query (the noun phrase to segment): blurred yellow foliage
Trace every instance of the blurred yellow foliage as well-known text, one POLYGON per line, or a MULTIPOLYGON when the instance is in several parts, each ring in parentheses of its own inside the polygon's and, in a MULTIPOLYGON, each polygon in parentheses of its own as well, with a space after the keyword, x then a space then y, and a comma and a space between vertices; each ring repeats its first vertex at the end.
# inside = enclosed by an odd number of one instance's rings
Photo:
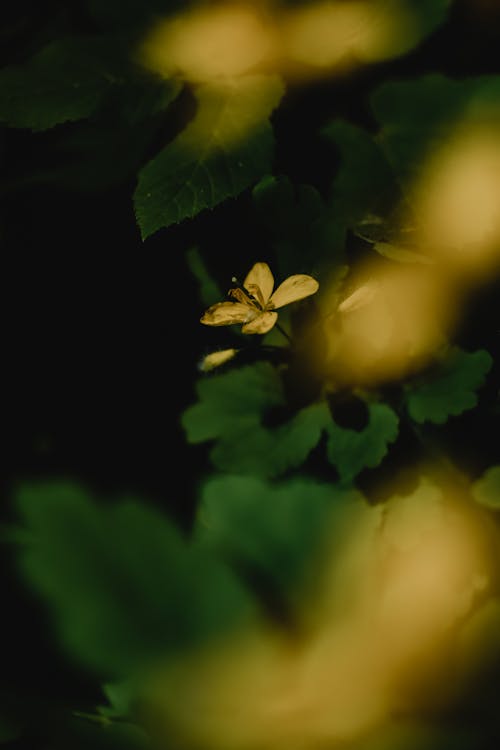
POLYGON ((179 74, 194 82, 214 82, 219 78, 239 76, 247 72, 268 56, 273 48, 273 36, 272 29, 250 4, 230 4, 224 3, 217 6, 193 8, 172 19, 162 21, 155 25, 144 40, 140 50, 140 59, 146 67, 166 77, 179 74))
POLYGON ((414 41, 415 27, 415 20, 407 5, 399 0, 361 0, 333 2, 327 0, 323 2, 310 3, 290 12, 284 20, 282 29, 285 57, 314 66, 330 68, 340 64, 357 64, 379 61, 403 52, 414 41))
POLYGON ((440 691, 450 684, 449 669, 461 659, 460 642, 453 639, 477 601, 487 593, 494 562, 491 548, 498 543, 498 531, 489 526, 481 512, 464 505, 452 484, 423 477, 412 495, 396 496, 383 508, 354 503, 346 509, 346 533, 344 545, 318 557, 318 580, 315 590, 304 594, 298 637, 261 621, 249 632, 241 633, 211 649, 190 655, 162 671, 150 685, 150 697, 161 720, 156 729, 182 746, 224 750, 287 750, 291 747, 306 750, 320 746, 339 747, 387 723, 395 712, 417 706, 420 701, 441 700, 440 691))
POLYGON ((464 124, 447 140, 446 144, 431 154, 414 188, 412 195, 416 214, 419 218, 420 228, 419 243, 444 264, 445 270, 462 276, 468 281, 497 270, 500 263, 500 137, 497 129, 464 124))
POLYGON ((352 290, 340 303, 334 313, 327 318, 325 328, 329 349, 329 373, 334 383, 355 385, 370 385, 403 377, 423 367, 446 341, 456 315, 457 298, 431 266, 419 264, 390 264, 380 259, 356 268, 350 282, 352 290))
POLYGON ((156 22, 140 44, 139 58, 144 66, 166 77, 178 74, 193 82, 213 82, 220 78, 244 75, 258 65, 289 76, 304 75, 301 66, 313 66, 318 74, 322 68, 331 72, 337 68, 380 61, 403 53, 418 41, 420 31, 418 17, 412 4, 406 0, 320 0, 288 9, 272 1, 253 3, 243 0, 231 3, 227 1, 192 7, 173 18, 156 22))

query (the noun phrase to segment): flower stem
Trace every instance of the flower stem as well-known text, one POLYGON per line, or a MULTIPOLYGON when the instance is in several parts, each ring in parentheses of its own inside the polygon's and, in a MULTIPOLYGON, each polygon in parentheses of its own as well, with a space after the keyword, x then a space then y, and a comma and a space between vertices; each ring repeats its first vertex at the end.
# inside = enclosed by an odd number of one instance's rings
POLYGON ((287 340, 291 346, 293 344, 292 340, 288 333, 281 327, 279 323, 276 323, 275 325, 276 327, 280 332, 287 340))

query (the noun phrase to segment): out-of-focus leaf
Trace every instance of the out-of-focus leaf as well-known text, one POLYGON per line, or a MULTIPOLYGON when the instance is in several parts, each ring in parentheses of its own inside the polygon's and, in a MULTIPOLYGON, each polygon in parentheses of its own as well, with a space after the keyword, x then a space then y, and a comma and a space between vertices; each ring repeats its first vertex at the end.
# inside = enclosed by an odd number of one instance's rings
POLYGON ((253 473, 257 475, 271 477, 280 475, 289 469, 299 466, 305 461, 312 450, 318 443, 328 415, 325 405, 320 403, 309 406, 301 410, 286 424, 273 430, 257 425, 253 426, 247 425, 242 427, 234 437, 229 435, 218 442, 212 450, 212 459, 215 466, 224 471, 236 470, 245 473, 253 473))
POLYGON ((48 750, 66 750, 70 748, 74 750, 147 750, 151 748, 151 740, 139 726, 132 723, 112 722, 98 715, 86 714, 82 712, 75 711, 70 721, 64 716, 51 737, 42 746, 48 750))
POLYGON ((340 165, 331 188, 330 201, 331 211, 348 227, 352 227, 369 214, 384 214, 399 195, 394 176, 385 156, 378 145, 369 133, 343 120, 334 120, 323 131, 323 135, 339 149, 340 165))
POLYGON ((0 70, 0 120, 14 127, 29 128, 35 131, 45 130, 61 123, 79 120, 87 117, 95 111, 112 85, 120 81, 105 40, 96 38, 73 38, 51 43, 23 65, 11 66, 0 70))
POLYGON ((444 424, 450 416, 456 416, 476 406, 478 398, 476 392, 483 384, 492 364, 492 356, 486 351, 466 352, 457 348, 449 351, 432 371, 408 384, 405 388, 405 398, 409 415, 418 423, 431 422, 438 424, 444 424))
POLYGON ((425 163, 425 157, 438 146, 446 142, 456 126, 475 119, 479 121, 486 116, 497 118, 500 113, 500 76, 481 76, 460 80, 453 80, 439 74, 431 74, 416 80, 386 83, 376 89, 371 98, 371 105, 382 128, 378 140, 395 173, 403 183, 411 182, 425 163))
POLYGON ((311 66, 334 69, 373 63, 398 57, 413 49, 438 26, 444 21, 452 0, 423 0, 368 0, 364 2, 348 3, 326 2, 300 2, 296 15, 292 14, 291 31, 288 52, 292 59, 311 66))
POLYGON ((405 0, 410 9, 414 10, 419 41, 423 39, 438 28, 442 23, 446 21, 449 11, 453 4, 453 0, 405 0))
POLYGON ((130 713, 133 702, 136 694, 134 685, 130 682, 122 681, 123 682, 107 683, 102 686, 103 692, 110 705, 98 707, 99 712, 102 716, 111 718, 116 717, 127 717, 130 713))
POLYGON ((374 249, 382 256, 400 263, 432 264, 432 259, 423 254, 400 246, 385 242, 378 242, 374 244, 374 249))
POLYGON ((476 738, 474 731, 466 727, 448 726, 437 724, 418 723, 414 721, 395 720, 377 730, 361 742, 356 744, 356 750, 471 750, 474 746, 476 738))
POLYGON ((387 453, 389 444, 397 439, 399 421, 397 415, 389 406, 379 403, 368 404, 369 418, 366 427, 360 431, 340 427, 332 420, 327 428, 328 439, 327 446, 327 452, 329 460, 337 469, 342 481, 350 482, 365 468, 372 468, 377 466, 387 453))
POLYGON ((345 228, 338 218, 325 204, 320 194, 313 186, 307 185, 294 186, 286 176, 267 176, 253 189, 253 199, 259 217, 264 228, 268 234, 274 250, 280 275, 285 277, 297 273, 315 273, 322 263, 328 264, 330 268, 342 259, 345 240, 345 228))
POLYGON ((324 543, 332 544, 334 514, 342 512, 357 495, 353 490, 341 490, 333 485, 320 483, 306 479, 294 479, 276 486, 257 478, 226 475, 209 479, 204 486, 197 524, 197 533, 201 541, 221 554, 225 554, 265 576, 279 592, 301 584, 322 552, 324 543))
POLYGON ((212 462, 218 469, 232 473, 251 474, 266 477, 276 476, 303 463, 320 438, 322 431, 330 418, 326 403, 313 404, 303 409, 285 423, 273 428, 268 428, 262 423, 265 415, 271 410, 285 407, 286 401, 281 380, 277 370, 267 363, 253 365, 202 380, 198 383, 197 390, 199 401, 184 412, 182 422, 190 443, 197 443, 213 440, 217 441, 211 451, 212 462))
POLYGON ((216 303, 223 300, 224 295, 215 281, 210 274, 202 257, 198 248, 191 248, 186 255, 188 267, 198 283, 200 300, 207 308, 216 303))
POLYGON ((229 197, 235 197, 270 170, 273 157, 274 140, 269 117, 283 95, 283 85, 277 76, 247 76, 223 85, 202 85, 197 88, 198 109, 195 117, 178 137, 161 151, 141 172, 135 195, 136 216, 144 239, 159 229, 192 217, 205 209, 214 207, 229 197))
POLYGON ((77 486, 61 483, 23 486, 17 495, 17 506, 24 523, 25 540, 18 553, 20 567, 28 583, 49 604, 60 639, 73 657, 102 674, 110 677, 130 675, 130 671, 156 658, 196 644, 229 628, 252 609, 247 596, 229 570, 217 561, 188 545, 169 521, 159 512, 130 500, 108 507, 98 506, 77 486))
POLYGON ((161 114, 176 97, 182 87, 178 81, 153 81, 143 80, 141 86, 127 84, 116 91, 107 108, 96 117, 79 125, 77 129, 69 133, 60 140, 53 152, 54 163, 45 172, 32 176, 34 180, 52 182, 72 188, 88 190, 99 190, 111 187, 134 177, 143 162, 151 142, 161 125, 161 114))
POLYGON ((134 29, 157 20, 157 18, 183 8, 186 4, 181 0, 85 0, 92 16, 102 28, 119 29, 127 28, 134 29))
POLYGON ((307 185, 294 186, 288 177, 267 175, 253 188, 253 199, 260 217, 273 236, 279 239, 287 239, 292 242, 296 241, 295 231, 297 226, 301 232, 320 218, 324 210, 324 204, 320 194, 314 187, 307 185))
POLYGON ((479 480, 475 482, 472 488, 472 494, 475 500, 480 504, 488 508, 495 510, 500 510, 500 466, 494 466, 487 470, 483 476, 479 480))

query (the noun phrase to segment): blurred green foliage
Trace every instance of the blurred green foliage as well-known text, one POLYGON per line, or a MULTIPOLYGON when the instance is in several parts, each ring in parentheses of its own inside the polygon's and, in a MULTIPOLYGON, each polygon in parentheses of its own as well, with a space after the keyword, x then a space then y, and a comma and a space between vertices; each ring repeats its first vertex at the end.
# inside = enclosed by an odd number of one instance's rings
POLYGON ((448 352, 435 366, 433 372, 424 377, 415 379, 406 389, 405 396, 409 415, 419 424, 427 421, 439 424, 445 423, 450 416, 457 416, 477 405, 477 396, 476 391, 484 382, 493 362, 492 358, 489 353, 483 350, 475 352, 467 352, 457 349, 448 352))
POLYGON ((204 545, 259 576, 265 578, 274 593, 287 594, 293 600, 298 591, 307 592, 310 575, 317 576, 315 565, 321 564, 321 555, 327 548, 331 551, 335 534, 341 534, 343 517, 350 504, 359 499, 359 494, 352 488, 345 490, 338 487, 304 478, 293 479, 280 485, 274 485, 252 476, 221 475, 208 479, 202 491, 195 533, 204 545))
MULTIPOLYGON (((320 356, 328 351, 320 326, 334 318, 357 259, 377 259, 386 264, 421 262, 402 218, 415 217, 409 190, 429 155, 459 126, 476 123, 499 126, 500 75, 450 79, 439 72, 396 81, 380 67, 368 92, 371 127, 348 121, 343 113, 325 116, 314 135, 325 180, 307 184, 285 171, 279 119, 299 89, 277 70, 258 70, 231 81, 195 84, 180 72, 168 80, 144 71, 136 60, 137 42, 150 24, 186 7, 178 0, 85 0, 85 30, 79 35, 57 34, 25 60, 22 55, 0 72, 0 120, 8 127, 39 132, 53 129, 48 165, 17 173, 4 190, 48 184, 79 191, 100 191, 126 186, 143 240, 160 231, 167 245, 174 224, 187 224, 207 210, 237 211, 256 230, 257 244, 245 243, 245 226, 230 225, 231 258, 223 274, 217 252, 199 231, 185 258, 199 290, 200 309, 182 309, 182 316, 197 320, 205 307, 222 300, 235 269, 269 258, 277 279, 300 273, 313 274, 320 284, 318 296, 279 318, 292 347, 278 329, 248 346, 244 336, 239 338, 242 353, 216 373, 198 378, 195 401, 179 416, 188 444, 202 444, 211 462, 198 478, 193 532, 184 535, 166 513, 150 507, 143 499, 95 498, 75 482, 25 483, 14 497, 19 529, 4 536, 16 539, 15 558, 27 587, 47 605, 61 651, 100 680, 108 705, 70 717, 61 710, 59 734, 45 743, 47 750, 144 747, 150 742, 133 723, 133 677, 160 661, 177 660, 282 606, 290 620, 300 598, 320 575, 325 546, 343 542, 345 511, 372 500, 359 489, 380 465, 390 464, 402 434, 416 425, 424 445, 428 429, 475 409, 496 375, 494 358, 484 347, 471 352, 454 344, 409 378, 368 388, 336 390, 320 356), (338 407, 351 399, 360 401, 366 420, 342 419, 338 407), (193 111, 182 109, 189 98, 193 111)), ((474 730, 427 716, 392 723, 385 731, 351 746, 355 750, 479 750, 474 730)), ((415 48, 445 20, 451 2, 404 0, 417 19, 413 35, 396 54, 415 48)), ((490 522, 500 506, 500 468, 496 466, 480 470, 465 501, 479 504, 490 522)), ((0 744, 7 746, 26 733, 18 718, 0 712, 0 744)), ((176 452, 165 445, 165 472, 176 452)), ((177 306, 165 324, 179 327, 177 306)), ((170 301, 172 280, 165 278, 165 295, 170 301)))
POLYGON ((18 560, 28 583, 50 603, 61 639, 69 653, 107 678, 124 677, 163 654, 193 646, 204 639, 218 635, 223 628, 231 628, 234 622, 252 612, 244 590, 227 567, 199 551, 192 550, 176 528, 161 513, 131 499, 109 507, 98 505, 79 486, 63 483, 23 486, 15 500, 24 525, 18 560))
POLYGON ((23 65, 10 66, 0 71, 0 119, 11 126, 39 131, 48 129, 65 122, 83 119, 92 114, 102 102, 112 87, 120 82, 116 68, 116 62, 109 50, 109 42, 98 38, 90 39, 69 38, 51 43, 23 65))

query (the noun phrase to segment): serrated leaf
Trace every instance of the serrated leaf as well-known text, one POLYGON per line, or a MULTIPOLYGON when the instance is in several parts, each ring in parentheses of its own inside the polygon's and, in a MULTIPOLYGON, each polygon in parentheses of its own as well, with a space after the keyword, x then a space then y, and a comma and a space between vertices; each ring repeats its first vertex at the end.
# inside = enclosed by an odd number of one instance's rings
POLYGON ((494 466, 487 470, 481 478, 472 485, 472 494, 477 503, 491 509, 496 510, 500 510, 500 466, 494 466))
POLYGON ((272 165, 274 142, 272 130, 268 118, 281 99, 284 89, 280 79, 275 76, 247 76, 223 85, 201 85, 196 90, 198 109, 195 116, 182 133, 141 170, 134 199, 137 219, 144 239, 159 229, 197 215, 202 210, 214 207, 228 198, 235 197, 269 171, 272 165))
POLYGON ((329 420, 328 409, 324 403, 313 404, 303 409, 283 424, 274 428, 268 428, 262 424, 263 417, 269 410, 284 407, 286 403, 282 382, 276 369, 266 362, 253 365, 200 381, 197 387, 199 401, 184 412, 182 422, 189 442, 196 443, 212 440, 216 441, 211 453, 212 462, 218 469, 232 473, 253 474, 264 477, 278 476, 290 468, 301 465, 319 441, 323 428, 329 420))
POLYGON ((191 647, 228 628, 252 610, 246 594, 228 569, 216 560, 187 544, 167 518, 154 509, 130 500, 111 506, 98 506, 81 488, 61 482, 21 487, 15 501, 24 525, 24 542, 18 551, 19 565, 28 583, 44 599, 51 610, 61 641, 71 655, 86 665, 109 677, 121 677, 157 658, 191 647))
POLYGON ((41 131, 62 123, 86 118, 96 110, 111 85, 118 82, 113 65, 110 61, 105 40, 95 38, 85 39, 73 38, 51 43, 23 65, 11 66, 0 70, 0 120, 14 127, 31 129, 35 131, 41 131))
POLYGON ((492 358, 487 351, 466 352, 457 348, 450 351, 441 361, 434 370, 405 387, 405 398, 409 415, 418 423, 431 422, 438 424, 444 424, 450 416, 457 416, 477 405, 477 396, 476 392, 483 384, 492 364, 492 358))
POLYGON ((368 214, 385 213, 399 195, 393 173, 383 152, 369 133, 343 120, 333 120, 321 133, 337 147, 340 158, 340 165, 332 185, 330 196, 330 204, 332 212, 343 220, 346 226, 353 227, 368 214))
POLYGON ((340 517, 358 495, 354 490, 342 490, 329 484, 323 484, 307 479, 295 479, 276 485, 257 478, 227 475, 209 479, 204 486, 197 521, 196 534, 202 543, 263 575, 274 588, 282 593, 300 587, 310 570, 311 564, 316 563, 326 541, 331 551, 334 540, 334 518, 340 517))
POLYGON ((212 450, 211 456, 215 467, 225 471, 235 471, 269 477, 274 477, 302 464, 319 441, 328 416, 327 410, 324 404, 314 404, 299 411, 296 416, 283 426, 269 430, 259 425, 247 425, 242 427, 235 436, 227 436, 219 440, 212 450))
POLYGON ((377 403, 368 404, 369 417, 367 426, 360 431, 343 428, 338 425, 332 420, 327 428, 328 441, 327 446, 327 453, 329 461, 336 467, 342 481, 347 482, 351 481, 365 468, 374 468, 379 464, 387 453, 389 444, 395 441, 398 435, 399 420, 394 411, 388 405, 377 403))

